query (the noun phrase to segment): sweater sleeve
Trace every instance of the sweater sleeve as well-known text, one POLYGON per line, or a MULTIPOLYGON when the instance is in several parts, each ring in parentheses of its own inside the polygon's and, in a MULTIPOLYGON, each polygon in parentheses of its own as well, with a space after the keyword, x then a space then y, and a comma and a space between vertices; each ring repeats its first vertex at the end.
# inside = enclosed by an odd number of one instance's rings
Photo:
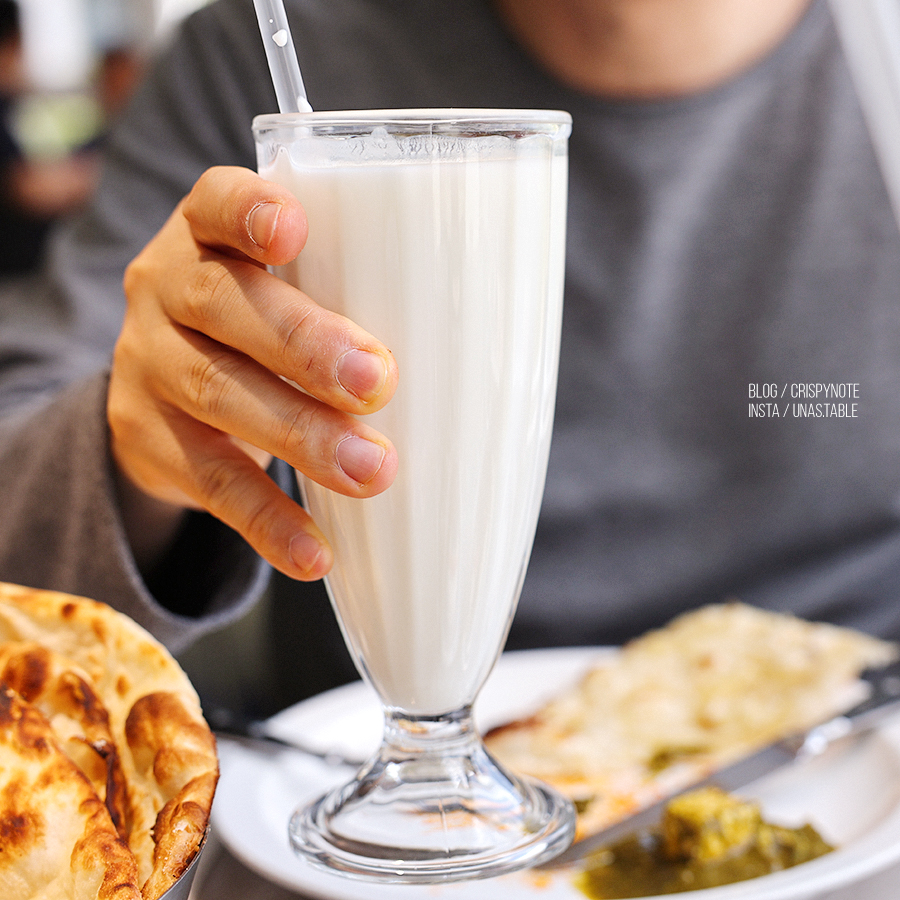
POLYGON ((0 494, 5 498, 0 523, 0 575, 4 580, 89 596, 109 604, 131 616, 176 652, 207 632, 239 617, 260 594, 268 574, 265 565, 236 534, 210 517, 201 514, 206 559, 199 558, 169 573, 165 591, 177 607, 199 612, 191 616, 173 613, 154 598, 135 566, 118 514, 105 420, 106 373, 100 373, 68 387, 52 397, 28 404, 0 423, 0 494), (199 588, 209 593, 201 602, 186 593, 197 586, 197 571, 209 574, 199 588))

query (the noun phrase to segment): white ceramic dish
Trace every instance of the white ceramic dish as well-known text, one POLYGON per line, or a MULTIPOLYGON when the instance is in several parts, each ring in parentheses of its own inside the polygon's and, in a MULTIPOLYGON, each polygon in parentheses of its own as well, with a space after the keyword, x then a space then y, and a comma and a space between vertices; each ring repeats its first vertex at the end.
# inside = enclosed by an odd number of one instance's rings
MULTIPOLYGON (((803 900, 850 885, 882 870, 900 860, 900 721, 893 720, 865 741, 827 753, 823 758, 770 775, 745 792, 760 799, 769 818, 792 826, 809 820, 840 849, 819 859, 785 871, 725 887, 677 895, 688 900, 803 900)), ((317 796, 330 785, 346 779, 348 773, 293 750, 264 753, 224 741, 220 745, 222 776, 213 809, 213 826, 228 849, 247 866, 282 887, 325 900, 397 900, 398 886, 353 880, 316 869, 294 855, 287 840, 287 820, 297 805, 317 796)), ((529 712, 611 650, 583 648, 505 653, 478 700, 477 717, 483 729, 529 712)), ((279 713, 271 722, 274 732, 286 736, 295 735, 316 746, 362 756, 378 745, 381 720, 380 708, 369 688, 357 682, 319 696, 279 713)), ((444 885, 402 887, 402 894, 410 900, 584 900, 584 895, 571 883, 571 872, 522 872, 495 879, 444 885)))

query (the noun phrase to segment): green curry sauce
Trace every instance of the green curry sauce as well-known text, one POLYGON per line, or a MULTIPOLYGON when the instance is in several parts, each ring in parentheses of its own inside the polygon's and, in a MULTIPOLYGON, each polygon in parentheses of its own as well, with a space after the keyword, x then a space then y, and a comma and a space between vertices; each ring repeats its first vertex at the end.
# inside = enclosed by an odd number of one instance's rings
POLYGON ((761 876, 822 856, 833 849, 810 824, 791 829, 764 822, 756 804, 741 801, 715 788, 707 788, 683 795, 669 805, 658 829, 643 835, 629 837, 592 855, 576 880, 576 886, 592 900, 614 900, 676 893, 720 886, 761 876))

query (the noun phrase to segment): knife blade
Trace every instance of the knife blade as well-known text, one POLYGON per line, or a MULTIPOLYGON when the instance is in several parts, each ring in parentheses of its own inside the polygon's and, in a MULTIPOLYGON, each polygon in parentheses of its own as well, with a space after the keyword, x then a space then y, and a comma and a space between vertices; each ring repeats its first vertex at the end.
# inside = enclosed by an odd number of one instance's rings
POLYGON ((866 698, 851 709, 807 730, 787 736, 741 758, 663 797, 658 801, 619 821, 574 843, 562 853, 538 867, 548 869, 561 867, 578 862, 596 850, 614 843, 620 839, 658 824, 665 808, 673 798, 702 787, 715 785, 729 792, 735 791, 786 766, 817 757, 841 740, 861 736, 872 731, 893 714, 900 714, 900 660, 885 667, 864 672, 861 678, 868 688, 866 698))
POLYGON ((212 707, 206 710, 206 718, 217 738, 225 738, 260 751, 276 753, 287 748, 318 759, 331 766, 358 768, 364 763, 363 757, 351 756, 339 749, 315 746, 295 737, 283 737, 272 732, 266 721, 247 717, 233 710, 221 707, 212 707))

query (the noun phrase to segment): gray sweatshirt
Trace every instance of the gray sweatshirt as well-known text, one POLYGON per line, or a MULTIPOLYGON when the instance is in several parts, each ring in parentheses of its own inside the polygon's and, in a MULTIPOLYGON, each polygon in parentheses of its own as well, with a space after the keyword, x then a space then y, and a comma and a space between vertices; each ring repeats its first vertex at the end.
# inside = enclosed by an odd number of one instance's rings
MULTIPOLYGON (((292 27, 311 102, 318 109, 427 106, 560 107, 573 113, 566 298, 558 406, 548 483, 535 546, 511 640, 512 645, 619 642, 692 606, 729 597, 900 636, 900 238, 826 5, 818 0, 779 48, 722 86, 684 99, 621 103, 592 97, 558 84, 514 42, 484 0, 288 0, 292 27)), ((136 573, 117 515, 104 420, 106 369, 122 314, 121 272, 203 170, 214 164, 255 166, 251 117, 276 108, 250 0, 221 0, 192 17, 160 59, 112 138, 100 191, 90 211, 53 244, 50 280, 0 294, 0 578, 96 596, 125 610, 177 648, 242 612, 259 597, 267 571, 240 540, 208 516, 194 515, 177 549, 149 585, 136 573)), ((318 640, 293 601, 299 596, 322 598, 321 588, 277 580, 275 594, 289 604, 297 634, 280 638, 290 654, 318 640)))

